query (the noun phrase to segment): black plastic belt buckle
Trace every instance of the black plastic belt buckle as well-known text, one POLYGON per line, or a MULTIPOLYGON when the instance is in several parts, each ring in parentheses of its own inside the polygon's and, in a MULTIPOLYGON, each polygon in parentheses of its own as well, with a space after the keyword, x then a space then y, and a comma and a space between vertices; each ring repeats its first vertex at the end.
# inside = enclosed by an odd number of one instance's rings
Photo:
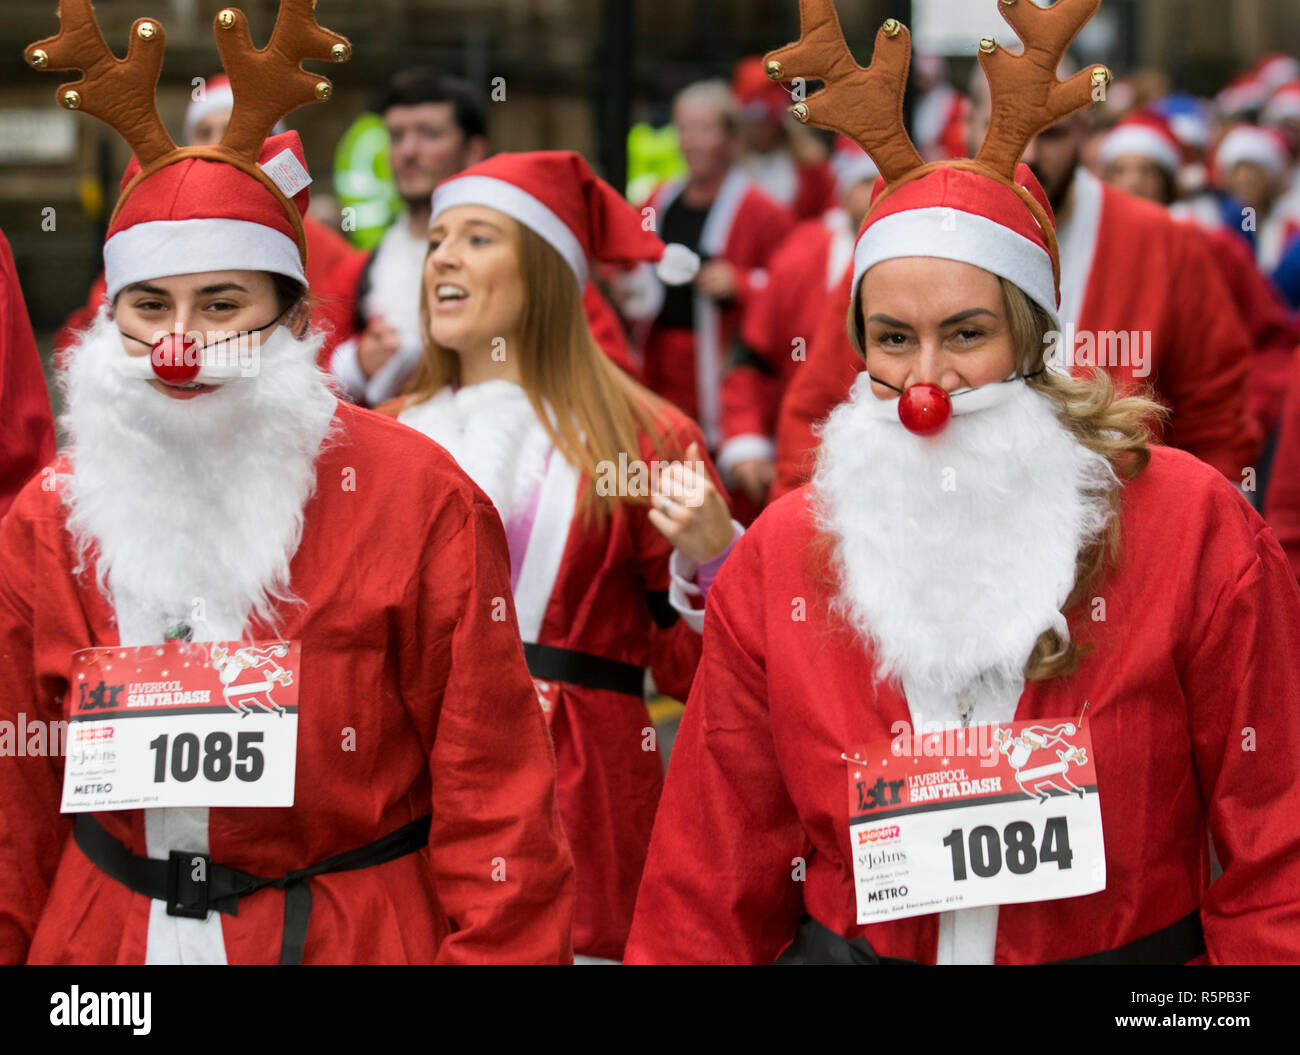
POLYGON ((170 851, 168 862, 166 911, 169 915, 197 919, 206 919, 209 913, 209 881, 211 873, 211 861, 208 855, 191 851, 170 851), (192 875, 200 858, 202 862, 202 880, 195 880, 192 875))

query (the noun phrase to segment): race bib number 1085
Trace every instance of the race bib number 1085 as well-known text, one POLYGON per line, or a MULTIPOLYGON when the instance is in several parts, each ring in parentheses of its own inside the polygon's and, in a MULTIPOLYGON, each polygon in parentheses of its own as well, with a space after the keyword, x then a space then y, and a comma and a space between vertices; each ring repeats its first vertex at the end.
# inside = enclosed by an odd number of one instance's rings
POLYGON ((69 724, 61 810, 65 813, 140 808, 195 806, 292 806, 294 798, 301 643, 284 641, 199 643, 171 641, 157 646, 86 649, 73 654, 70 678, 69 724))

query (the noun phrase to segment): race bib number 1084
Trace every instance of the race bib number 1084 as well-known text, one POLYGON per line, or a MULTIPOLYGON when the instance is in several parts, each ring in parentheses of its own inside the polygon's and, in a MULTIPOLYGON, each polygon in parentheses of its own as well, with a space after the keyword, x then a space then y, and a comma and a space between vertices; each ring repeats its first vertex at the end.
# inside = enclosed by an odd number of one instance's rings
POLYGON ((73 654, 70 678, 69 724, 61 809, 64 813, 140 808, 196 806, 292 806, 294 798, 301 643, 294 641, 196 643, 171 641, 155 646, 86 649, 73 654))
POLYGON ((1055 899, 1093 893, 1105 888, 1105 859, 1097 781, 1089 733, 1068 720, 1036 720, 975 729, 929 735, 946 738, 941 750, 897 755, 888 740, 855 749, 844 756, 848 764, 850 835, 859 924, 975 907, 1055 899))

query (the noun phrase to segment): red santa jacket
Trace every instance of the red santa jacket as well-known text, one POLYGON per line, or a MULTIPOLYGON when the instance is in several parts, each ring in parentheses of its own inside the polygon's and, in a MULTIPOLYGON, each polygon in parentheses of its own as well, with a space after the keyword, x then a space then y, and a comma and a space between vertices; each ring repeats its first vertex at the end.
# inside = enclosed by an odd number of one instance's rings
POLYGON ((744 357, 731 364, 722 382, 722 444, 718 459, 725 473, 735 463, 752 458, 774 458, 777 415, 782 397, 798 364, 806 360, 807 347, 817 328, 825 303, 852 255, 853 237, 851 222, 841 209, 797 225, 767 261, 768 285, 752 294, 741 321, 740 340, 744 357))
MULTIPOLYGON (((1163 442, 1191 452, 1237 483, 1260 451, 1260 430, 1246 410, 1246 384, 1253 353, 1249 327, 1242 321, 1201 231, 1173 220, 1162 207, 1101 184, 1097 209, 1071 217, 1069 243, 1062 246, 1062 324, 1067 327, 1073 318, 1076 334, 1150 333, 1150 362, 1136 370, 1133 362, 1099 362, 1124 390, 1150 384, 1156 397, 1173 410, 1163 442), (1069 289, 1069 274, 1079 275, 1078 289, 1069 289)), ((805 481, 816 442, 812 428, 847 397, 848 387, 863 365, 848 343, 845 324, 849 309, 851 281, 847 277, 830 301, 806 361, 795 373, 781 411, 778 433, 778 474, 773 496, 788 492, 805 481)), ((1076 181, 1097 181, 1081 172, 1076 181)))
MULTIPOLYGON (((295 805, 290 808, 209 810, 212 862, 272 878, 370 843, 422 815, 433 814, 428 848, 379 866, 317 877, 303 962, 565 962, 571 957, 572 865, 555 803, 553 754, 523 657, 514 618, 493 618, 510 586, 506 542, 495 509, 438 446, 368 411, 341 404, 335 414, 336 440, 319 456, 316 486, 291 569, 291 589, 306 603, 284 611, 284 636, 302 642, 295 805), (354 472, 365 498, 338 486, 345 471, 354 472), (354 750, 340 751, 340 729, 355 729, 354 750), (505 858, 506 882, 494 881, 494 861, 505 858)), ((72 817, 60 814, 61 760, 0 756, 0 962, 142 963, 152 902, 98 871, 70 837, 72 817)), ((59 494, 31 483, 0 528, 0 721, 57 721, 67 717, 69 659, 73 650, 118 644, 112 609, 95 587, 93 569, 78 578, 59 494)), ((242 900, 237 914, 221 918, 229 963, 276 963, 279 957, 285 906, 284 894, 269 888, 242 900)), ((95 814, 108 833, 141 856, 147 851, 142 810, 95 814)), ((270 636, 264 627, 252 626, 249 639, 270 636)))
MULTIPOLYGON (((1198 910, 1212 963, 1295 963, 1300 957, 1300 791, 1294 776, 1300 733, 1300 596, 1273 535, 1229 483, 1184 452, 1155 447, 1148 470, 1123 490, 1121 561, 1098 587, 1107 604, 1104 623, 1074 612, 1072 634, 1093 647, 1074 676, 1026 684, 1015 719, 1076 718, 1087 699, 1106 856, 1106 889, 1091 895, 999 907, 995 959, 999 964, 1051 962, 1124 946, 1198 910), (1207 825, 1224 870, 1211 885, 1207 825)), ((809 550, 815 533, 805 488, 773 504, 738 544, 711 589, 705 621, 704 653, 676 741, 629 942, 628 962, 771 963, 790 941, 804 912, 842 937, 865 937, 879 954, 934 963, 939 917, 926 915, 863 927, 857 926, 844 751, 894 737, 893 723, 911 721, 902 691, 875 680, 870 647, 828 613, 826 550, 809 550), (805 621, 791 619, 792 598, 806 598, 805 621)))
POLYGON ((1248 412, 1259 423, 1263 436, 1271 436, 1279 426, 1294 354, 1300 343, 1300 327, 1275 287, 1257 268, 1249 246, 1237 233, 1220 225, 1205 229, 1216 263, 1242 319, 1249 331, 1255 354, 1251 361, 1247 383, 1248 412))
MULTIPOLYGON (((643 383, 700 423, 710 450, 716 450, 721 438, 721 377, 728 348, 747 303, 768 282, 765 267, 771 254, 795 224, 792 215, 757 188, 739 169, 733 169, 724 181, 711 208, 701 236, 700 255, 705 260, 720 258, 732 263, 737 273, 738 291, 734 304, 721 305, 700 293, 695 295, 694 331, 651 325, 640 343, 643 383)), ((680 182, 663 186, 648 202, 661 218, 684 187, 680 182)))
MULTIPOLYGON (((682 700, 686 699, 700 654, 701 636, 677 616, 668 601, 671 543, 648 521, 649 506, 621 503, 603 524, 585 519, 577 505, 581 485, 576 471, 555 457, 544 481, 527 547, 529 556, 513 595, 528 643, 616 662, 637 671, 650 666, 658 691, 682 700), (551 574, 529 580, 533 549, 544 554, 556 534, 563 540, 559 562, 551 574), (555 493, 546 485, 554 472, 571 484, 555 493)), ((573 938, 576 953, 617 960, 622 958, 663 780, 663 767, 638 675, 628 693, 557 680, 544 686, 556 756, 559 807, 574 858, 577 886, 573 938)), ((666 404, 656 419, 663 454, 657 453, 651 437, 642 432, 640 457, 647 465, 662 457, 679 458, 693 441, 705 447, 697 425, 666 404)), ((379 410, 397 416, 403 401, 393 401, 379 410)))
POLYGON ((4 515, 22 486, 55 455, 55 437, 49 398, 39 356, 8 241, 0 231, 0 420, 3 424, 3 436, 0 440, 0 519, 4 515))
POLYGON ((790 211, 795 219, 800 220, 817 218, 835 204, 836 186, 834 174, 828 160, 816 161, 802 161, 797 163, 798 190, 794 199, 789 206, 790 211))
MULTIPOLYGON (((314 328, 327 334, 318 359, 323 369, 328 367, 334 347, 352 333, 356 311, 356 289, 368 257, 365 253, 352 247, 340 234, 308 215, 303 221, 308 247, 306 274, 311 295, 314 328)), ((55 355, 61 355, 75 344, 79 333, 90 326, 105 298, 106 284, 103 272, 93 283, 85 304, 69 317, 55 339, 55 355)))
POLYGON ((1291 382, 1280 427, 1265 510, 1267 519, 1289 559, 1296 576, 1300 581, 1300 351, 1291 362, 1291 382))

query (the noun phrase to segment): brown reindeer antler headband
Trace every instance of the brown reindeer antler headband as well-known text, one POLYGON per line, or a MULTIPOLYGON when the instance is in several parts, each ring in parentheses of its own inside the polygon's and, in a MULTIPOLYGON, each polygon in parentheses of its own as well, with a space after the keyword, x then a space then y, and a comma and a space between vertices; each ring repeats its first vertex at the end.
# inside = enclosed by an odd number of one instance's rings
MULTIPOLYGON (((1095 92, 1109 84, 1111 76, 1105 66, 1093 66, 1062 82, 1055 73, 1071 42, 1100 6, 1101 0, 1060 0, 1048 9, 1027 0, 999 0, 1000 12, 1024 42, 1023 54, 1014 54, 987 37, 981 42, 979 60, 988 78, 992 102, 992 119, 984 142, 975 160, 926 164, 908 135, 903 118, 903 98, 910 62, 910 33, 896 19, 888 19, 878 31, 871 65, 863 69, 854 59, 845 41, 833 0, 800 0, 801 39, 770 53, 765 58, 766 71, 773 80, 807 79, 824 81, 825 87, 793 108, 799 121, 843 133, 862 147, 876 163, 888 187, 877 202, 898 187, 943 165, 973 169, 1014 187, 1017 166, 1026 148, 1035 135, 1094 102, 1095 92)), ((1052 227, 1041 207, 1027 192, 1024 196, 1047 231, 1052 227)))
POLYGON ((163 167, 192 157, 227 163, 261 182, 280 200, 292 222, 305 258, 305 242, 298 210, 258 164, 261 147, 277 121, 305 104, 327 100, 333 92, 330 80, 302 69, 305 59, 344 62, 351 56, 350 46, 345 37, 322 28, 315 20, 316 0, 281 0, 274 29, 266 47, 259 50, 252 45, 245 16, 238 9, 225 8, 213 19, 217 45, 234 93, 233 113, 222 141, 217 147, 178 147, 163 127, 154 97, 163 59, 165 33, 157 19, 141 18, 133 23, 126 59, 118 59, 109 48, 99 28, 90 0, 59 0, 60 33, 30 45, 24 53, 29 64, 39 70, 77 70, 82 76, 57 88, 56 97, 62 106, 94 115, 119 133, 131 148, 142 168, 119 198, 115 217, 135 185, 163 167))

